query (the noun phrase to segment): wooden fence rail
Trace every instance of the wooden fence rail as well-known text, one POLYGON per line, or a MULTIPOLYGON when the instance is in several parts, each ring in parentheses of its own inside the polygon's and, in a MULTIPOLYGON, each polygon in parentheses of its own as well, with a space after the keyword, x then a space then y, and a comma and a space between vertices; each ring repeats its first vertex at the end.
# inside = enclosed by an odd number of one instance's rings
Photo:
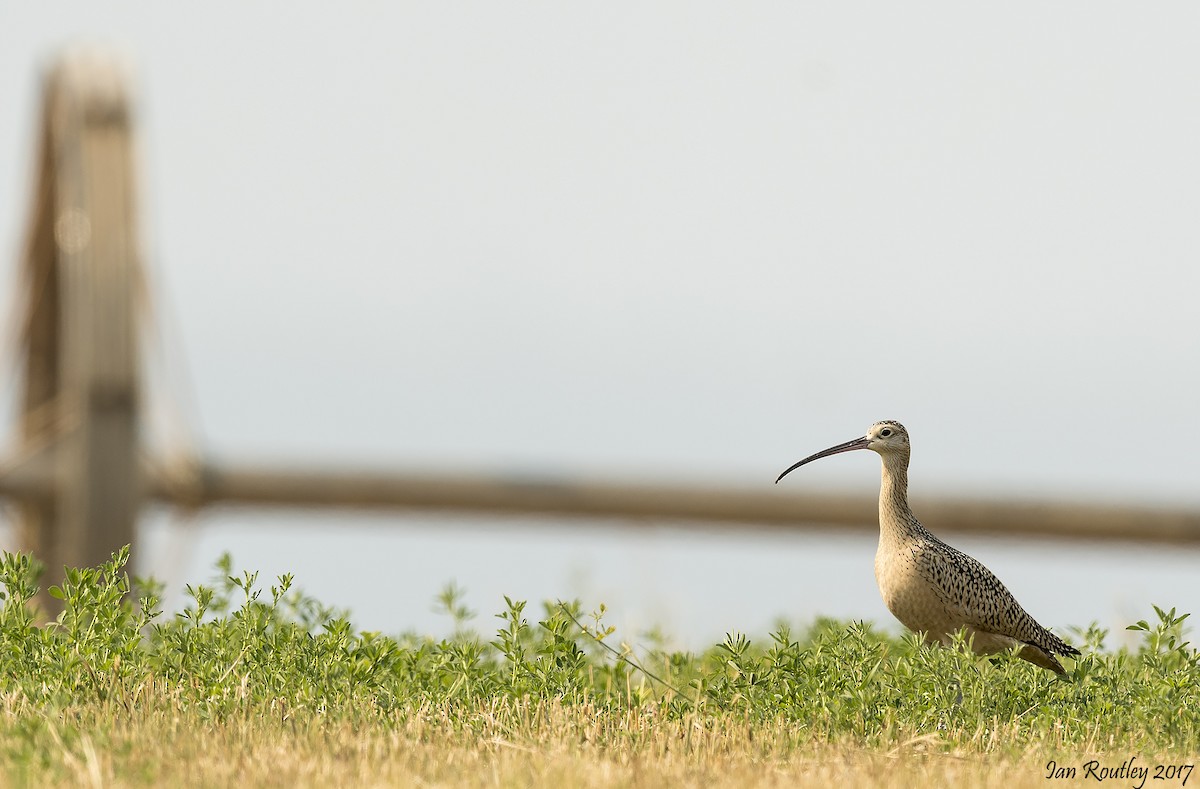
MULTIPOLYGON (((721 524, 724 529, 740 527, 798 529, 839 527, 876 531, 878 506, 872 492, 783 492, 765 480, 761 487, 666 484, 541 475, 388 472, 375 469, 300 469, 197 464, 169 473, 162 467, 146 469, 147 498, 186 508, 215 506, 379 509, 522 515, 546 515, 629 521, 625 527, 646 523, 721 524)), ((1200 545, 1200 511, 1117 504, 1103 505, 1061 501, 915 496, 915 506, 929 525, 939 531, 1000 536, 1034 536, 1066 539, 1200 545)))
MULTIPOLYGON (((317 470, 256 468, 211 465, 198 467, 186 474, 151 475, 150 497, 183 506, 233 505, 283 507, 435 510, 497 514, 527 514, 583 517, 640 522, 703 523, 791 529, 840 527, 877 530, 877 506, 874 494, 779 492, 768 479, 760 488, 647 484, 555 477, 473 474, 388 473, 375 470, 317 470)), ((1200 545, 1200 512, 1129 506, 1111 506, 1045 501, 1021 501, 915 497, 915 507, 927 524, 938 532, 1200 545)))

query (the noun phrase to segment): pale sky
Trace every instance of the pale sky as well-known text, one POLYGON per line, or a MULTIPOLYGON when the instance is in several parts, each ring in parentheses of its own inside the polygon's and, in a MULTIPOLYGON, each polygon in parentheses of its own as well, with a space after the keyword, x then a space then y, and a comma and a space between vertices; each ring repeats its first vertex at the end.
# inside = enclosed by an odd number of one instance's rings
MULTIPOLYGON (((170 385, 195 448, 223 458, 602 474, 769 487, 776 474, 799 457, 858 435, 877 418, 901 419, 914 435, 913 493, 981 493, 1200 505, 1200 467, 1191 433, 1200 382, 1200 47, 1200 10, 1190 4, 963 4, 649 3, 598 6, 516 3, 206 4, 201 11, 158 4, 0 3, 0 248, 10 261, 0 294, 9 297, 27 209, 39 69, 66 43, 101 42, 136 69, 146 251, 162 315, 170 385)), ((805 622, 818 612, 890 622, 873 588, 871 538, 698 536, 664 529, 645 537, 595 530, 514 532, 504 521, 439 532, 446 519, 223 513, 200 516, 193 533, 166 522, 149 527, 142 569, 180 581, 203 580, 215 555, 228 547, 240 565, 285 573, 379 629, 429 628, 428 599, 454 577, 484 614, 498 609, 501 594, 617 600, 634 622, 656 621, 685 638, 760 627, 779 613, 805 622)), ((1151 602, 1200 610, 1195 552, 1090 552, 1066 545, 968 544, 1037 615, 1059 625, 1144 617, 1151 602)), ((874 496, 878 461, 862 454, 823 460, 789 483, 799 488, 850 487, 874 496)))

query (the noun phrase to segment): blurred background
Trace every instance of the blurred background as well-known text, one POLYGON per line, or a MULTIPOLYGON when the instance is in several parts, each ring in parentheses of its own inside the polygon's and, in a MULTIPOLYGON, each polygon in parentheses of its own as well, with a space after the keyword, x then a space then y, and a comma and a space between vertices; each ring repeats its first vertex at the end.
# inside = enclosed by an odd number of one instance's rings
MULTIPOLYGON (((1150 9, 1107 2, 968 8, 949 3, 868 5, 667 3, 595 6, 512 3, 207 4, 203 13, 149 3, 3 4, 0 40, 0 247, 8 261, 0 297, 14 305, 35 159, 41 73, 66 45, 98 44, 127 58, 136 88, 140 226, 158 334, 146 353, 156 370, 151 442, 163 451, 234 460, 434 470, 467 469, 772 489, 776 474, 802 456, 860 435, 875 419, 900 419, 913 434, 912 494, 939 494, 1200 508, 1194 424, 1200 379, 1200 146, 1200 8, 1179 2, 1150 9)), ((874 587, 872 533, 729 531, 685 524, 475 516, 215 509, 188 515, 153 510, 140 521, 136 571, 168 581, 175 606, 182 583, 205 581, 222 551, 269 581, 282 572, 368 629, 448 632, 451 622, 433 611, 433 596, 454 580, 486 632, 504 599, 582 598, 586 610, 604 602, 624 638, 657 624, 679 644, 699 648, 734 629, 762 635, 778 616, 803 624, 822 614, 896 627, 874 587)), ((1122 627, 1160 606, 1200 611, 1199 549, 946 536, 989 566, 1044 624, 1122 627)), ((877 495, 878 458, 859 452, 822 461, 787 479, 790 487, 877 495)), ((20 391, 11 349, 3 377, 8 425, 20 391)), ((9 512, 0 545, 15 547, 9 512)))

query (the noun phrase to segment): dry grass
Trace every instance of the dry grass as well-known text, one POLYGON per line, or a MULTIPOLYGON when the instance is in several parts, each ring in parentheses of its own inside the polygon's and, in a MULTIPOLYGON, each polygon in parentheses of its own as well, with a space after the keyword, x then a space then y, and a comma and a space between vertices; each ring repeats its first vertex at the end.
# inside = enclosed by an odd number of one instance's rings
POLYGON ((520 743, 494 737, 463 743, 459 737, 422 739, 405 732, 352 731, 308 732, 274 731, 233 724, 215 728, 166 733, 137 725, 114 732, 100 741, 86 734, 68 745, 60 741, 45 754, 46 762, 38 769, 9 773, 9 778, 30 785, 113 786, 173 785, 178 786, 559 786, 563 787, 636 786, 816 786, 843 785, 910 786, 922 783, 963 786, 1010 786, 1043 782, 1045 757, 1031 753, 1026 758, 967 756, 929 752, 930 743, 920 742, 885 754, 840 746, 811 747, 785 754, 764 755, 729 736, 714 747, 691 750, 666 738, 679 738, 677 731, 665 735, 660 747, 603 747, 559 740, 520 743))
MULTIPOLYGON (((31 747, 6 765, 8 785, 109 786, 439 786, 497 787, 520 786, 588 787, 627 786, 942 786, 971 787, 1046 786, 1046 762, 1052 758, 1065 765, 1081 765, 1097 753, 1060 753, 1049 744, 1016 752, 979 751, 952 745, 938 732, 909 735, 890 747, 867 749, 848 742, 819 744, 784 720, 754 725, 711 716, 664 721, 648 710, 627 712, 618 717, 556 703, 491 704, 472 711, 464 728, 461 710, 427 708, 363 726, 318 715, 291 716, 277 708, 221 722, 202 723, 167 693, 143 694, 133 711, 113 705, 56 717, 40 716, 25 732, 31 747)), ((1144 765, 1165 760, 1162 755, 1105 749, 1104 763, 1116 765, 1133 755, 1144 765)), ((31 721, 29 711, 6 706, 3 727, 31 721)), ((1054 783, 1081 786, 1082 779, 1054 783)))

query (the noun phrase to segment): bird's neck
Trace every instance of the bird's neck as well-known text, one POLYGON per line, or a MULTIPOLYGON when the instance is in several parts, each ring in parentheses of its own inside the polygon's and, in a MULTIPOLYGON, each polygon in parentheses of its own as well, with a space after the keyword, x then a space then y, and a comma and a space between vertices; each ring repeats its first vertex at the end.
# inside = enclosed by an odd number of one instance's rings
POLYGON ((879 503, 879 517, 881 532, 881 539, 901 539, 915 535, 921 528, 910 508, 907 497, 909 455, 890 454, 882 457, 882 473, 879 503))

